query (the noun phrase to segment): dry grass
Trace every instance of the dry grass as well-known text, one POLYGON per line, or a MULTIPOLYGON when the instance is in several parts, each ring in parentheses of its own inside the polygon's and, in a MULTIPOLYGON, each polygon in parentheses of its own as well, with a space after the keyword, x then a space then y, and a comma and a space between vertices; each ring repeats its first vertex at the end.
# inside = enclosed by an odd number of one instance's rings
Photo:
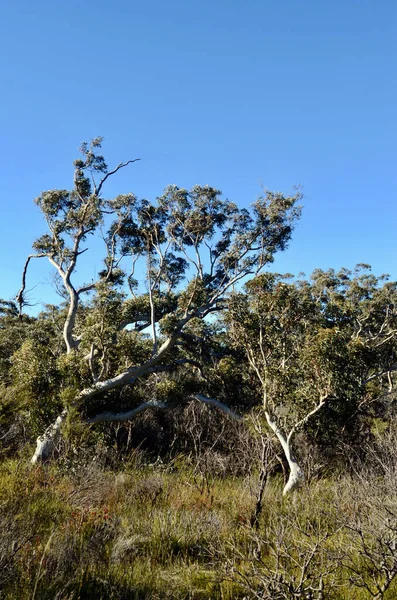
POLYGON ((6 460, 0 468, 0 597, 6 599, 155 599, 212 599, 227 600, 247 598, 334 600, 363 600, 385 588, 384 600, 396 598, 397 553, 394 539, 397 528, 397 496, 395 480, 380 478, 368 484, 368 478, 313 482, 290 499, 283 500, 280 495, 281 481, 272 481, 265 489, 263 510, 258 530, 249 527, 255 500, 254 478, 201 478, 181 461, 178 468, 152 467, 131 468, 121 472, 106 471, 95 463, 68 471, 54 466, 29 468, 24 461, 6 460))

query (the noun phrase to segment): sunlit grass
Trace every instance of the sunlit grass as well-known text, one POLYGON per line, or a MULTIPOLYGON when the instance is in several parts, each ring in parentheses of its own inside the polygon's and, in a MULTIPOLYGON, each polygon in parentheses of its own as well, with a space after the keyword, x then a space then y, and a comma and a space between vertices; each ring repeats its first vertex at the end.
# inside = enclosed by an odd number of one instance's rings
MULTIPOLYGON (((375 578, 382 582, 382 572, 371 573, 366 561, 360 559, 360 540, 352 529, 358 514, 363 521, 363 534, 369 549, 377 550, 376 530, 371 529, 371 513, 368 509, 372 501, 378 519, 382 518, 380 499, 385 492, 383 488, 367 487, 347 477, 338 481, 324 480, 311 483, 289 498, 283 499, 280 494, 282 481, 270 481, 265 491, 261 518, 257 531, 249 525, 254 505, 255 478, 213 478, 204 482, 186 465, 172 471, 150 467, 113 472, 94 464, 82 466, 71 472, 53 465, 30 468, 25 461, 7 460, 0 467, 0 554, 2 598, 13 599, 141 598, 212 599, 226 600, 255 597, 254 592, 276 585, 269 575, 278 560, 281 566, 278 577, 286 581, 285 589, 296 584, 300 576, 300 565, 317 543, 312 566, 308 570, 308 584, 315 586, 318 573, 323 572, 324 597, 333 600, 359 600, 372 597, 361 584, 375 578), (361 579, 351 571, 352 565, 361 569, 361 579)), ((392 516, 397 505, 396 496, 388 493, 387 509, 392 516)), ((393 582, 383 597, 390 600, 396 597, 396 587, 393 582)))

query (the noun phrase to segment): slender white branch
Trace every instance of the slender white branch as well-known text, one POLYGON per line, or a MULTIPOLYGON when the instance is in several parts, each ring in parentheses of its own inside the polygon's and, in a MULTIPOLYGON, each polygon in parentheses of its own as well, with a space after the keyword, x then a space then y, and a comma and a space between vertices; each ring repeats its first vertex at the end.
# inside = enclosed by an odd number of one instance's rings
POLYGON ((220 285, 215 292, 209 301, 213 302, 223 296, 235 284, 243 278, 249 275, 253 275, 253 271, 248 269, 241 272, 233 278, 229 279, 225 276, 226 283, 220 285))
POLYGON ((167 405, 161 402, 156 402, 146 402, 131 410, 117 413, 109 412, 104 412, 87 419, 87 423, 92 424, 104 422, 117 421, 126 421, 131 419, 140 413, 148 409, 163 409, 167 407, 167 405))
POLYGON ((274 417, 265 409, 265 415, 267 423, 274 433, 279 441, 281 445, 290 470, 288 480, 283 490, 283 495, 286 495, 301 484, 304 478, 304 473, 293 453, 291 446, 291 439, 285 435, 279 426, 276 417, 274 417))
POLYGON ((362 382, 362 385, 365 385, 371 381, 386 374, 393 372, 397 370, 397 366, 393 367, 391 367, 387 369, 382 370, 371 376, 362 382))
MULTIPOLYGON (((376 348, 377 348, 381 346, 389 341, 394 337, 396 336, 397 332, 397 330, 392 330, 385 338, 373 346, 376 348)), ((373 337, 373 339, 377 339, 378 337, 378 335, 373 337)))
POLYGON ((321 397, 319 402, 315 407, 293 426, 288 434, 287 441, 290 442, 294 434, 297 430, 308 422, 312 416, 319 412, 329 399, 328 395, 324 395, 326 396, 321 397))
POLYGON ((196 393, 193 397, 199 401, 206 404, 213 406, 217 408, 229 416, 237 420, 242 421, 243 417, 231 409, 227 405, 216 399, 208 397, 200 393, 196 393))

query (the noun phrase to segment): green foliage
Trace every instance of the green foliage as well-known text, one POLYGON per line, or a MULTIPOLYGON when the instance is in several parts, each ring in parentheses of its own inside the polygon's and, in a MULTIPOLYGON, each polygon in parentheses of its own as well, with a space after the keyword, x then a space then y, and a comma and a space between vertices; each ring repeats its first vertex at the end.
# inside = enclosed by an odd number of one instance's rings
POLYGON ((59 392, 61 381, 55 358, 48 348, 28 338, 14 354, 12 358, 12 366, 13 392, 18 400, 27 406, 31 414, 32 423, 34 423, 34 429, 38 431, 56 417, 60 407, 59 392))
POLYGON ((126 192, 108 200, 101 193, 106 180, 129 162, 110 172, 100 151, 102 139, 82 144, 75 166, 72 190, 45 190, 36 200, 49 229, 33 243, 34 253, 26 262, 17 303, 0 299, 0 586, 5 598, 217 598, 225 600, 237 598, 361 600, 365 597, 395 598, 397 582, 394 408, 396 360, 397 283, 373 275, 368 265, 358 265, 355 270, 316 270, 308 280, 262 272, 277 251, 285 249, 300 213, 300 191, 291 196, 265 190, 249 210, 239 208, 211 186, 195 186, 189 190, 171 185, 153 202, 126 192), (59 306, 47 306, 35 319, 24 315, 27 264, 34 257, 46 257, 56 270, 55 283, 65 301, 59 306), (283 466, 277 463, 274 440, 266 438, 265 421, 284 446, 293 439, 310 481, 291 502, 279 498, 283 466), (66 406, 69 411, 58 448, 59 466, 27 469, 26 456, 32 443, 66 406), (94 233, 103 237, 105 253, 97 280, 78 288, 74 278, 85 243, 94 233), (86 423, 102 413, 121 412, 153 404, 133 422, 91 427, 86 423), (199 391, 251 417, 236 423, 213 408, 191 400, 199 391), (262 513, 255 529, 251 527, 260 487, 262 513), (357 480, 339 476, 346 467, 359 474, 357 480), (373 461, 363 470, 358 463, 364 454, 373 461))
POLYGON ((34 319, 26 317, 22 320, 18 319, 18 315, 14 303, 0 301, 0 382, 9 384, 11 380, 11 375, 10 371, 12 363, 11 358, 13 354, 20 346, 27 337, 31 334, 34 327, 34 319))
POLYGON ((279 419, 279 425, 286 433, 302 419, 308 434, 323 446, 331 447, 337 435, 360 436, 366 416, 366 406, 376 407, 370 400, 385 393, 386 386, 393 387, 396 305, 396 286, 368 273, 368 267, 360 265, 354 273, 343 268, 339 273, 315 271, 311 280, 294 281, 290 275, 284 276, 268 273, 259 276, 246 284, 246 293, 237 293, 232 296, 225 319, 230 343, 246 357, 247 365, 259 386, 258 401, 261 395, 265 408, 279 419), (321 406, 312 419, 304 418, 317 406, 321 406))
MULTIPOLYGON (((161 398, 172 404, 185 401, 193 389, 197 392, 203 367, 195 359, 192 339, 198 339, 202 362, 211 362, 208 373, 215 371, 214 351, 208 330, 200 332, 198 322, 225 308, 227 291, 242 278, 259 272, 278 250, 283 250, 289 242, 294 224, 300 215, 300 191, 291 196, 266 190, 249 209, 240 209, 213 187, 196 185, 189 190, 170 185, 154 202, 126 192, 109 199, 103 196, 103 187, 109 178, 135 160, 126 161, 110 171, 100 151, 103 138, 95 138, 90 144, 82 143, 79 157, 74 163, 73 187, 43 191, 35 201, 44 216, 48 230, 33 243, 34 253, 28 256, 22 275, 22 286, 17 295, 18 306, 3 301, 1 313, 12 319, 23 314, 23 307, 26 303, 26 280, 29 263, 33 258, 46 258, 55 270, 55 285, 65 301, 61 308, 48 307, 38 320, 33 335, 29 333, 13 353, 12 385, 30 401, 34 413, 43 422, 53 417, 55 407, 62 405, 61 390, 76 396, 68 400, 69 407, 78 407, 84 416, 117 408, 132 409, 138 400, 145 402, 161 398), (76 285, 76 275, 82 254, 88 249, 85 245, 92 234, 101 237, 104 243, 103 267, 91 283, 76 285), (172 374, 184 364, 186 385, 180 381, 176 387, 172 374), (157 377, 164 372, 170 373, 169 379, 157 377), (60 333, 66 352, 59 344, 60 333), (123 393, 114 390, 125 385, 123 393)), ((208 389, 225 388, 221 376, 215 383, 208 381, 208 389)))
POLYGON ((194 309, 207 304, 209 299, 209 291, 204 281, 198 278, 191 280, 184 291, 180 294, 178 304, 180 309, 185 310, 189 308, 194 309))

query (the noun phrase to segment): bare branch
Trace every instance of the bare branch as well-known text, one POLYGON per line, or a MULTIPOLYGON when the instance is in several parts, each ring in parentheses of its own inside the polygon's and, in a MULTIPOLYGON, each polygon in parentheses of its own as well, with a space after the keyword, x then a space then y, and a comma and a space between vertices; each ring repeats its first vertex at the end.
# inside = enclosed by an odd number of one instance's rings
POLYGON ((168 408, 166 404, 160 402, 156 402, 147 402, 143 403, 137 407, 128 411, 118 413, 106 412, 101 413, 91 418, 87 419, 87 423, 92 424, 104 422, 115 421, 126 421, 131 419, 140 413, 148 409, 163 409, 168 408))
POLYGON ((95 288, 95 286, 98 284, 98 280, 97 282, 93 282, 84 286, 81 287, 76 290, 77 295, 80 296, 80 295, 89 291, 90 291, 95 288))
POLYGON ((239 421, 243 420, 243 417, 231 409, 227 405, 216 399, 208 397, 200 393, 198 393, 193 395, 194 398, 201 402, 209 405, 214 406, 229 416, 239 421))
POLYGON ((24 296, 25 291, 26 287, 26 276, 29 263, 32 258, 40 258, 49 256, 45 253, 38 254, 33 254, 28 256, 25 263, 22 274, 22 284, 20 289, 16 297, 16 301, 19 306, 19 318, 22 318, 22 314, 23 306, 25 305, 24 296))
POLYGON ((397 371, 397 366, 393 366, 395 367, 392 367, 382 370, 371 376, 362 382, 362 385, 365 385, 371 381, 386 374, 388 374, 392 372, 397 371))
POLYGON ((138 158, 122 163, 120 163, 114 170, 110 171, 103 177, 98 186, 98 187, 94 186, 94 190, 96 195, 99 196, 100 193, 103 186, 103 185, 109 177, 113 175, 121 169, 131 164, 140 160, 142 159, 138 158))
POLYGON ((175 345, 183 328, 195 315, 191 314, 180 321, 178 326, 170 336, 166 339, 158 350, 157 354, 153 356, 143 364, 138 366, 132 366, 125 371, 111 378, 104 381, 99 381, 92 386, 81 391, 76 402, 77 404, 100 393, 128 384, 149 373, 154 372, 152 368, 156 367, 159 371, 164 365, 160 365, 164 357, 175 345))

